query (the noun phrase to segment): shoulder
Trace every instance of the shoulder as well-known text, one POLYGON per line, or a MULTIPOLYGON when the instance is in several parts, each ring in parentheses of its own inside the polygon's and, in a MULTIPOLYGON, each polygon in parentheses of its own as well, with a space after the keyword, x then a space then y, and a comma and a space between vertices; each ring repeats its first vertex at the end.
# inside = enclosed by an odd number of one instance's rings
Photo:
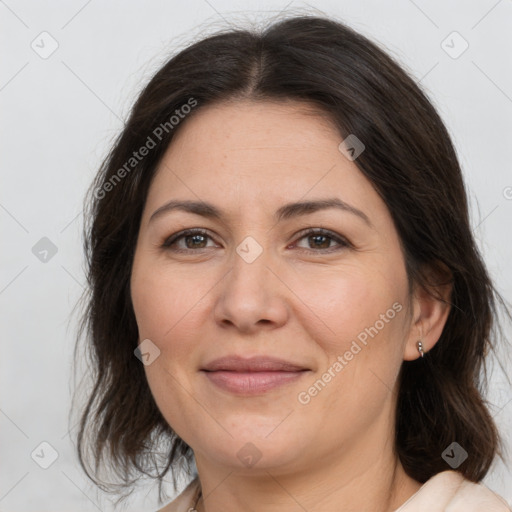
POLYGON ((198 496, 200 488, 198 477, 197 477, 192 480, 184 490, 171 502, 157 512, 191 512, 198 496))
POLYGON ((512 510, 503 498, 499 496, 484 485, 471 482, 464 479, 458 491, 454 496, 450 504, 454 511, 464 510, 469 512, 475 510, 485 510, 491 512, 509 512, 512 510))
POLYGON ((455 471, 445 471, 435 475, 430 479, 408 500, 394 512, 480 512, 484 510, 488 512, 511 512, 512 510, 503 499, 481 483, 475 483, 465 479, 463 475, 455 471))

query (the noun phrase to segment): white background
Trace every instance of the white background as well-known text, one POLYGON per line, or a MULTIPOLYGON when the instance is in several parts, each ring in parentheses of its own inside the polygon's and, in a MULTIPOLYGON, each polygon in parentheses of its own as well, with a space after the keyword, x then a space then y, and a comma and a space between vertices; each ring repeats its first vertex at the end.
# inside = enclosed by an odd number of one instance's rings
MULTIPOLYGON (((512 245, 510 235, 512 208, 511 138, 512 134, 512 0, 453 1, 395 0, 389 3, 375 0, 318 1, 308 4, 297 1, 220 0, 158 1, 113 1, 85 0, 36 2, 7 0, 0 2, 2 60, 0 65, 1 141, 1 164, 0 216, 2 231, 0 309, 2 317, 0 430, 1 436, 0 511, 78 511, 113 510, 109 499, 96 491, 80 471, 68 431, 76 423, 68 419, 73 386, 71 367, 77 316, 70 313, 85 284, 81 240, 83 195, 142 85, 170 55, 201 36, 234 23, 245 26, 254 21, 277 15, 280 10, 332 14, 384 46, 422 85, 444 120, 452 136, 468 183, 474 232, 490 270, 506 300, 512 299, 512 245), (31 452, 45 440, 59 453, 56 462, 45 471, 32 460, 31 452), (470 44, 467 50, 456 59, 447 54, 441 43, 455 30, 470 44), (32 253, 32 248, 42 237, 48 237, 59 251, 44 264, 32 253), (55 52, 44 60, 31 47, 32 40, 39 45, 44 30, 59 44, 55 52)), ((489 396, 494 416, 512 451, 512 391, 498 371, 494 373, 489 396)), ((512 471, 497 463, 484 482, 512 503, 512 471)), ((138 491, 125 509, 154 511, 158 508, 155 489, 148 483, 138 491)), ((512 374, 512 366, 505 361, 508 374, 512 374)))

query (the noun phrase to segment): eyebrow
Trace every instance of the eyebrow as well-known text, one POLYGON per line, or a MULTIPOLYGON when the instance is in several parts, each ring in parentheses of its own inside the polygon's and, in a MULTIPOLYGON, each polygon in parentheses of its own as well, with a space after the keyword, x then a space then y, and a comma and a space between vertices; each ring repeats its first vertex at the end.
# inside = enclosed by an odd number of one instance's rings
MULTIPOLYGON (((310 214, 322 210, 334 208, 350 213, 362 219, 369 227, 373 228, 371 221, 365 213, 338 198, 329 198, 317 200, 296 202, 285 204, 276 211, 274 215, 277 221, 287 220, 294 217, 310 214)), ((151 215, 149 222, 165 213, 178 210, 187 212, 213 219, 222 220, 224 213, 218 208, 210 203, 198 201, 182 200, 171 200, 160 207, 151 215)))

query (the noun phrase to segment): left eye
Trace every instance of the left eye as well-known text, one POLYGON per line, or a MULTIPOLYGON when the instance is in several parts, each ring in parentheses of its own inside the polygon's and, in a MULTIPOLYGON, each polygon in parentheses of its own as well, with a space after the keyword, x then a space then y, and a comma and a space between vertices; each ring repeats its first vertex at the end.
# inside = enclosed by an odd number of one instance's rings
POLYGON ((309 245, 321 250, 328 250, 349 247, 350 244, 344 239, 327 230, 323 229, 314 229, 316 230, 311 230, 302 235, 298 240, 307 239, 309 245), (333 247, 329 245, 332 241, 336 242, 340 247, 333 247))
MULTIPOLYGON (((172 235, 161 246, 166 249, 177 252, 188 252, 195 249, 206 249, 208 239, 212 239, 208 232, 198 229, 191 229, 172 235), (181 241, 185 241, 185 248, 181 247, 177 247, 181 241)), ((316 252, 335 250, 343 248, 349 247, 350 243, 345 239, 325 229, 311 229, 300 236, 298 240, 308 239, 309 249, 319 249, 316 252), (339 247, 332 247, 331 244, 333 241, 337 243, 339 247)))

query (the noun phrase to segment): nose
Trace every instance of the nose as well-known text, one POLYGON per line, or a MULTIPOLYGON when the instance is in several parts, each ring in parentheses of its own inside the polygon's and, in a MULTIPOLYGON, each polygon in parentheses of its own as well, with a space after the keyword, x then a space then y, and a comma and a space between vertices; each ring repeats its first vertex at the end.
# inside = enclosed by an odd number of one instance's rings
POLYGON ((233 328, 245 333, 252 333, 262 329, 273 329, 281 326, 286 323, 289 313, 287 298, 287 288, 279 277, 268 251, 264 251, 253 261, 247 260, 234 251, 232 268, 219 284, 218 293, 214 314, 217 324, 223 328, 233 328))

